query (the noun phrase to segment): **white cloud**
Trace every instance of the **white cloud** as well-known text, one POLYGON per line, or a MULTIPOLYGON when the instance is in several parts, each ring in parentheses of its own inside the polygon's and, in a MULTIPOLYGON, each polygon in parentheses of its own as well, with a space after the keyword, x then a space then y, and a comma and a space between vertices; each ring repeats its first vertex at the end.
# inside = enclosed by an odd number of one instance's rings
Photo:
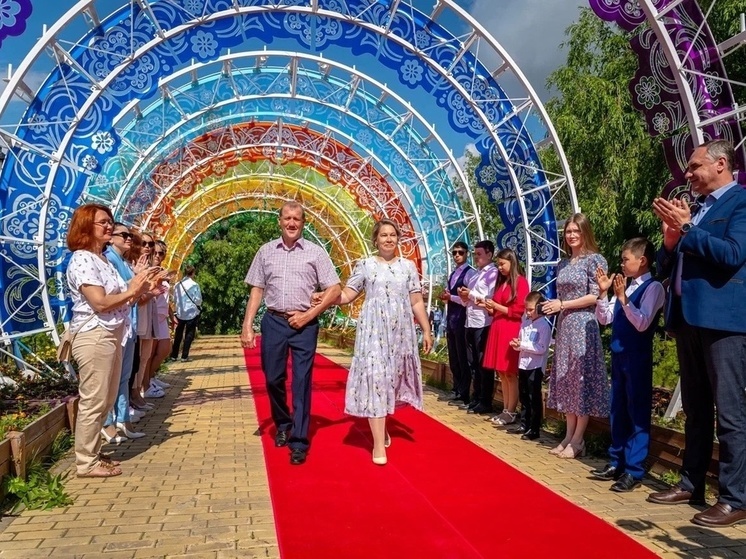
POLYGON ((552 71, 563 64, 566 58, 566 51, 559 48, 560 44, 566 40, 565 29, 578 18, 580 7, 580 0, 502 0, 498 2, 494 0, 473 0, 467 8, 470 14, 500 43, 524 74, 543 102, 547 100, 546 79, 552 71))

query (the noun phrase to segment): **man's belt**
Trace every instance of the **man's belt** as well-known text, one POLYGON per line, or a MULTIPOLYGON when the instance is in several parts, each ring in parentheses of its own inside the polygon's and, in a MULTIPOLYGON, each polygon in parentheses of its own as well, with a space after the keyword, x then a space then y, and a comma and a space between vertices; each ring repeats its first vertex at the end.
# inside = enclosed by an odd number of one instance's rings
POLYGON ((272 309, 267 309, 266 312, 274 316, 281 318, 288 321, 291 316, 288 312, 283 312, 272 309))

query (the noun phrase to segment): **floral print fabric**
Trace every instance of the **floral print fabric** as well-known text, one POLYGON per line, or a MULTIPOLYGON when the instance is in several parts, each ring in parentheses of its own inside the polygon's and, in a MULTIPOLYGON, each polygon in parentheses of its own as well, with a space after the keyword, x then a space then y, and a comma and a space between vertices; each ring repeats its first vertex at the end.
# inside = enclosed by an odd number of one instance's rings
MULTIPOLYGON (((563 413, 604 417, 609 416, 609 386, 598 324, 595 317, 595 303, 585 308, 561 311, 558 318, 554 358, 550 378, 547 406, 563 413)), ((608 264, 600 254, 589 254, 579 257, 576 261, 562 260, 558 266, 556 283, 558 298, 564 301, 577 299, 589 294, 598 295, 598 288, 595 278, 596 268, 601 267, 606 273, 608 264)))
POLYGON ((365 298, 358 324, 354 352, 347 382, 345 412, 358 417, 383 417, 394 412, 395 407, 399 402, 408 404, 422 410, 422 391, 421 368, 413 313, 410 301, 410 293, 421 291, 417 270, 412 262, 401 258, 388 263, 373 257, 358 262, 346 286, 358 292, 365 290, 365 298))

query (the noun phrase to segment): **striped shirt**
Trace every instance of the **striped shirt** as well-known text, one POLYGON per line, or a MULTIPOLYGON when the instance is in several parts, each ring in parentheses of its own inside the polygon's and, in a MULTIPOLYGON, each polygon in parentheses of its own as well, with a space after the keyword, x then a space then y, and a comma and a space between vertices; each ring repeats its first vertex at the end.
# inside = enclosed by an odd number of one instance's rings
POLYGON ((260 248, 251 264, 244 282, 255 287, 264 289, 264 298, 267 308, 280 312, 303 311, 310 309, 311 294, 318 289, 324 290, 340 282, 331 259, 323 248, 303 238, 299 239, 291 248, 287 248, 281 238, 266 243, 260 248))

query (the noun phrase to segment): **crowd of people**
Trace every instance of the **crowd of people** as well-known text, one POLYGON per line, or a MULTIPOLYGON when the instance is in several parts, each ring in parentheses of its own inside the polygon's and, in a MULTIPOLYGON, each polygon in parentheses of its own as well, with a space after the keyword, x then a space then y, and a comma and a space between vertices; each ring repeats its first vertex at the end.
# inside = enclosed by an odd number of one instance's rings
MULTIPOLYGON (((70 327, 72 334, 72 356, 77 363, 80 399, 75 431, 76 474, 80 477, 110 477, 122 474, 121 464, 101 452, 103 441, 118 444, 125 440, 146 437, 133 426, 154 406, 147 399, 163 397, 169 385, 156 377, 157 370, 171 351, 171 327, 178 320, 177 330, 187 331, 182 360, 187 358, 193 333, 190 329, 197 314, 183 298, 190 297, 195 308, 202 302, 199 287, 192 279, 194 268, 187 268, 185 278, 177 284, 175 292, 177 318, 172 317, 169 296, 174 274, 161 266, 166 256, 167 245, 149 234, 131 231, 124 223, 115 222, 109 207, 86 203, 75 210, 69 226, 67 244, 72 253, 67 270, 67 281, 72 303, 70 327)), ((174 355, 178 352, 180 339, 174 345, 174 355)))
POLYGON ((485 415, 494 425, 531 442, 541 436, 543 405, 542 385, 553 331, 555 338, 546 405, 565 415, 565 437, 548 452, 562 460, 585 455, 585 432, 591 416, 611 418, 611 442, 608 465, 590 472, 598 480, 612 482, 611 491, 628 493, 640 485, 649 448, 652 397, 653 339, 665 301, 665 328, 677 339, 686 427, 686 445, 680 483, 669 490, 651 494, 647 500, 659 504, 704 503, 704 483, 712 453, 714 411, 721 448, 718 504, 694 515, 693 522, 710 527, 730 526, 746 517, 746 318, 734 309, 743 298, 746 269, 746 191, 733 180, 735 155, 732 145, 719 139, 696 148, 689 161, 686 174, 698 203, 691 208, 682 200, 655 199, 652 208, 662 222, 664 241, 658 252, 649 240, 637 236, 621 247, 621 273, 610 273, 594 237, 590 221, 582 213, 572 215, 563 226, 563 257, 556 270, 555 299, 530 289, 515 253, 509 249, 497 251, 489 239, 476 242, 469 265, 469 247, 461 241, 452 244, 453 270, 443 290, 444 314, 426 313, 415 268, 396 254, 400 233, 395 223, 381 219, 372 232, 376 255, 360 261, 343 289, 326 252, 301 237, 306 218, 301 204, 289 201, 280 210, 281 237, 262 246, 244 280, 251 287, 241 337, 244 348, 257 346, 253 323, 263 298, 269 308, 261 323, 261 352, 279 448, 291 443, 291 465, 305 463, 309 449, 311 355, 316 349, 319 313, 333 304, 348 304, 365 292, 346 393, 346 413, 369 419, 373 463, 384 466, 392 440, 385 422, 401 402, 422 408, 422 388, 416 325, 421 329, 424 351, 432 348, 435 323, 444 324, 454 391, 442 399, 471 415, 485 415), (607 372, 599 325, 611 325, 611 376, 607 372), (284 394, 288 356, 293 355, 293 415, 284 394), (495 381, 502 387, 503 410, 493 410, 495 381))
MULTIPOLYGON (((735 153, 730 143, 718 139, 695 149, 688 162, 687 177, 698 202, 692 207, 680 200, 655 199, 652 208, 663 224, 663 246, 657 251, 649 240, 639 237, 626 241, 620 251, 621 272, 612 274, 598 248, 589 219, 578 212, 565 221, 562 242, 563 256, 557 268, 554 299, 531 289, 515 253, 484 239, 475 243, 470 266, 468 246, 462 241, 452 244, 453 270, 443 290, 444 313, 428 315, 414 263, 397 255, 401 233, 396 223, 385 218, 376 223, 371 238, 376 254, 358 261, 344 288, 326 251, 303 237, 305 214, 302 204, 287 201, 279 211, 280 236, 259 248, 244 281, 251 287, 240 337, 244 348, 260 347, 277 447, 290 447, 290 464, 304 464, 310 448, 311 376, 319 329, 318 317, 328 306, 349 304, 365 293, 345 395, 345 413, 368 420, 373 464, 385 466, 392 441, 386 421, 400 403, 422 409, 423 396, 417 327, 425 353, 433 347, 433 328, 443 323, 454 386, 447 403, 532 442, 540 437, 544 405, 542 388, 553 329, 555 338, 546 405, 565 415, 566 435, 549 453, 563 460, 585 455, 585 433, 590 417, 611 417, 609 464, 590 473, 618 493, 635 490, 643 479, 650 438, 654 333, 665 304, 665 329, 676 337, 686 429, 681 482, 669 490, 648 495, 648 501, 661 504, 704 504, 705 479, 712 455, 715 416, 720 447, 719 496, 717 504, 694 515, 693 522, 710 527, 728 526, 746 519, 746 316, 739 311, 746 279, 746 191, 733 180, 735 153), (607 372, 599 325, 611 325, 611 375, 607 372), (266 305, 259 344, 253 325, 263 300, 266 305), (292 410, 286 398, 288 358, 292 357, 292 410), (503 410, 493 409, 496 380, 501 384, 503 410)), ((140 436, 131 424, 148 406, 146 398, 162 394, 162 385, 153 375, 165 357, 177 358, 182 335, 185 341, 182 359, 187 359, 202 298, 190 268, 175 290, 178 325, 172 350, 169 328, 169 273, 160 267, 167 247, 147 234, 138 235, 115 221, 107 208, 90 203, 75 210, 67 241, 72 254, 67 277, 73 301, 73 354, 80 367, 80 412, 76 429, 76 456, 79 476, 105 477, 122 473, 119 465, 101 456, 99 432, 108 440, 140 436)))

